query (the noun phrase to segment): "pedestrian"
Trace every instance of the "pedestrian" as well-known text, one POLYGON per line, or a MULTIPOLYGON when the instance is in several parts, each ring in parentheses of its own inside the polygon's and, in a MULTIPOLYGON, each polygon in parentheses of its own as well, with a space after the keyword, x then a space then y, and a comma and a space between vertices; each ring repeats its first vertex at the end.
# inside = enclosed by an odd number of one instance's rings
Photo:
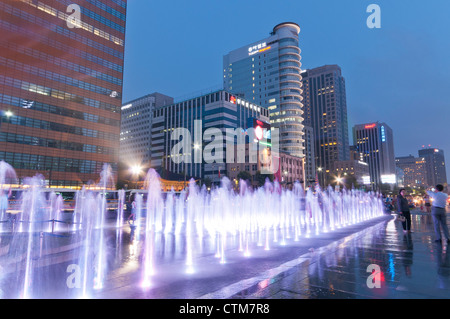
POLYGON ((134 225, 136 217, 136 212, 137 204, 135 199, 134 198, 131 204, 131 213, 128 219, 128 222, 130 225, 134 225))
POLYGON ((408 201, 405 196, 406 196, 406 190, 404 189, 400 189, 399 194, 397 198, 397 212, 399 212, 404 218, 405 216, 405 221, 402 222, 403 229, 405 233, 407 232, 411 233, 411 217, 409 205, 408 201))
POLYGON ((447 199, 448 199, 448 195, 442 192, 444 188, 442 184, 437 184, 435 190, 427 190, 427 194, 433 199, 432 204, 432 208, 431 212, 434 224, 435 233, 436 237, 435 242, 441 242, 441 227, 443 232, 448 244, 450 244, 449 232, 446 220, 446 211, 445 211, 447 199))

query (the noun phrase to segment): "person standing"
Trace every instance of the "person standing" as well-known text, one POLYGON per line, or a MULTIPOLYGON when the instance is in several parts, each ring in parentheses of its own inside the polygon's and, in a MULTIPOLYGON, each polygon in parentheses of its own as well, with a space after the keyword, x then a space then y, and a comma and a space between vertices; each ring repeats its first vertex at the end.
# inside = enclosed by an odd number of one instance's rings
POLYGON ((445 209, 447 200, 448 199, 448 195, 442 192, 444 188, 442 184, 438 184, 435 191, 427 190, 427 194, 433 199, 432 204, 432 210, 431 212, 434 224, 434 227, 436 238, 435 242, 441 242, 441 227, 448 244, 450 244, 449 232, 446 220, 446 213, 445 209))
POLYGON ((397 210, 404 218, 405 216, 405 221, 402 222, 403 229, 405 233, 407 232, 411 232, 411 217, 409 205, 408 201, 405 196, 406 196, 406 190, 404 189, 400 189, 399 194, 397 198, 397 210))

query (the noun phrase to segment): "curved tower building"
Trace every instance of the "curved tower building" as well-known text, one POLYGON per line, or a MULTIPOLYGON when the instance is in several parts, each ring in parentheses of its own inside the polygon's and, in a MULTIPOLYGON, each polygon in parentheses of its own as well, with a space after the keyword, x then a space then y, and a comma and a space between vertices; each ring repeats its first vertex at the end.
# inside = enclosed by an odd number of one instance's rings
POLYGON ((304 157, 304 137, 302 93, 301 60, 299 45, 299 36, 300 28, 296 23, 286 22, 275 26, 269 37, 250 44, 230 52, 223 57, 224 89, 255 103, 268 108, 270 113, 270 122, 273 127, 280 128, 280 151, 298 157, 304 157))

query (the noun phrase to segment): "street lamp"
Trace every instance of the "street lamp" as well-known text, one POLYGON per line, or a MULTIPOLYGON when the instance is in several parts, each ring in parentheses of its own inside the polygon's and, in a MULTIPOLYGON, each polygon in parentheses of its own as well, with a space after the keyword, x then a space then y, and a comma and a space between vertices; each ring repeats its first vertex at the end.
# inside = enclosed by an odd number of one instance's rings
POLYGON ((337 189, 340 189, 340 184, 341 184, 343 180, 339 175, 336 179, 337 185, 335 185, 339 188, 337 189))
POLYGON ((131 170, 132 175, 136 177, 135 186, 136 189, 137 187, 137 183, 139 179, 139 177, 142 171, 142 166, 138 164, 136 164, 130 167, 130 172, 131 170))

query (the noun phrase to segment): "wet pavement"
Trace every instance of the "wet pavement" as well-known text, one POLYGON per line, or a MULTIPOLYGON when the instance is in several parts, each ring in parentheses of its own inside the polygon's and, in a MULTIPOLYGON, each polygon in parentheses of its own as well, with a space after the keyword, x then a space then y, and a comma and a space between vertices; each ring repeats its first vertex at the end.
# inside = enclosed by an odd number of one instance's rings
MULTIPOLYGON (((450 298, 450 256, 447 243, 436 244, 431 214, 412 211, 412 234, 404 234, 401 225, 389 215, 317 235, 302 236, 299 241, 273 242, 268 250, 255 246, 250 248, 251 256, 246 257, 239 251, 237 237, 229 237, 225 259, 218 258, 214 238, 206 238, 195 246, 192 266, 188 267, 186 263, 187 242, 185 238, 162 234, 154 235, 153 274, 148 287, 142 287, 142 245, 128 225, 118 229, 114 227, 105 229, 108 246, 108 275, 102 289, 91 291, 87 297, 95 299, 198 299, 202 301, 217 299, 375 299, 405 298, 410 299, 450 298)), ((49 243, 41 258, 36 260, 37 269, 35 283, 42 278, 37 297, 42 298, 80 298, 79 291, 67 284, 71 274, 67 268, 81 262, 73 259, 74 254, 71 249, 76 249, 80 243, 71 237, 67 238, 46 234, 43 241, 49 243), (59 244, 54 247, 50 244, 53 240, 59 244)), ((5 278, 21 277, 20 270, 4 267, 3 274, 5 278)), ((3 287, 3 296, 0 288, 0 298, 16 298, 7 287, 3 287)), ((6 248, 9 238, 7 234, 2 235, 1 247, 6 248)))
MULTIPOLYGON (((405 234, 400 223, 391 218, 303 255, 296 260, 281 266, 272 277, 269 270, 266 274, 267 278, 235 294, 230 298, 245 299, 407 299, 450 299, 450 248, 445 241, 436 244, 431 214, 412 211, 412 233, 405 234), (380 272, 379 276, 371 271, 377 267, 380 272)), ((447 214, 447 223, 449 223, 449 214, 447 214)), ((213 293, 208 297, 214 297, 213 293)))

